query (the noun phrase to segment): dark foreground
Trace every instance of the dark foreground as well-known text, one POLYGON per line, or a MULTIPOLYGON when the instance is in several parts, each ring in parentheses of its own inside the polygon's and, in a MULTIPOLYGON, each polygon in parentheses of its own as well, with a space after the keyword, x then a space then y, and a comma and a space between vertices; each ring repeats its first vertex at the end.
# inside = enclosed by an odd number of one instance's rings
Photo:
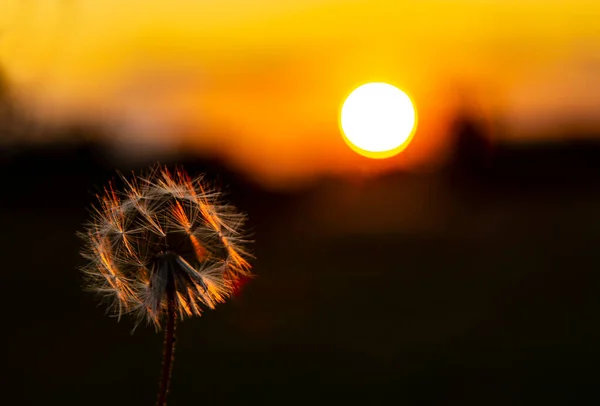
MULTIPOLYGON (((505 159, 490 177, 465 184, 441 175, 415 176, 396 174, 365 183, 330 180, 293 196, 266 192, 214 166, 188 165, 190 172, 208 169, 230 187, 232 201, 249 214, 256 242, 254 268, 258 278, 247 284, 241 294, 216 310, 179 324, 173 383, 169 405, 405 404, 410 405, 471 404, 475 405, 596 404, 600 401, 600 294, 600 221, 599 154, 574 159, 562 170, 552 169, 554 160, 549 152, 505 159)), ((4 371, 10 377, 3 397, 18 405, 151 405, 154 401, 160 367, 162 336, 149 328, 140 328, 131 335, 132 321, 108 318, 94 296, 80 289, 77 231, 84 220, 94 190, 113 174, 111 166, 86 149, 53 154, 31 153, 6 159, 1 168, 2 194, 0 215, 4 310, 4 371)))

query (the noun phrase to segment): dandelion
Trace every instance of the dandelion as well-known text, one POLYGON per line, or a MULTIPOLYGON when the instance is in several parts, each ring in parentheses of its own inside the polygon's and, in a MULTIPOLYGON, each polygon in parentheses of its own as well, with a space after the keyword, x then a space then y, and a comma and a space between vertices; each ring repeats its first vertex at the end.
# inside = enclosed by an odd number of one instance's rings
POLYGON ((108 300, 110 309, 120 318, 125 313, 136 317, 136 326, 143 321, 154 325, 158 331, 165 324, 164 356, 157 405, 165 405, 170 379, 175 341, 174 337, 176 317, 200 316, 204 308, 212 309, 227 298, 236 286, 239 278, 250 276, 249 254, 244 249, 246 242, 242 229, 246 218, 231 206, 221 202, 219 192, 206 186, 201 177, 192 180, 181 168, 171 174, 166 168, 156 166, 145 176, 121 177, 124 184, 123 190, 117 192, 111 183, 98 198, 100 203, 92 210, 92 219, 80 234, 86 243, 82 255, 88 260, 83 269, 88 287, 108 300))

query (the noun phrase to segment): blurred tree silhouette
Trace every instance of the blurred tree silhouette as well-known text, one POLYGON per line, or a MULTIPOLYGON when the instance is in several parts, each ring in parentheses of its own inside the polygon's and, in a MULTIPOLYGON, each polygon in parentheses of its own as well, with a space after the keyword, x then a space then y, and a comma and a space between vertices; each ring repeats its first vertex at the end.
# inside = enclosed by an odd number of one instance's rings
POLYGON ((1 133, 3 138, 10 136, 11 130, 10 132, 11 123, 13 123, 16 113, 12 99, 11 90, 6 75, 0 66, 0 135, 1 133))
MULTIPOLYGON (((16 96, 15 92, 5 71, 0 63, 0 145, 14 144, 15 142, 26 140, 26 134, 31 133, 34 129, 34 120, 27 116, 24 110, 20 105, 16 96)), ((6 148, 1 149, 6 152, 6 148)))
POLYGON ((486 125, 484 119, 472 113, 465 109, 461 109, 457 114, 451 125, 452 148, 451 163, 451 173, 455 176, 462 182, 471 182, 481 180, 487 173, 491 166, 492 150, 491 138, 486 125))
POLYGON ((19 113, 14 99, 14 95, 8 79, 2 67, 0 65, 0 144, 13 141, 17 138, 21 125, 24 121, 19 113))

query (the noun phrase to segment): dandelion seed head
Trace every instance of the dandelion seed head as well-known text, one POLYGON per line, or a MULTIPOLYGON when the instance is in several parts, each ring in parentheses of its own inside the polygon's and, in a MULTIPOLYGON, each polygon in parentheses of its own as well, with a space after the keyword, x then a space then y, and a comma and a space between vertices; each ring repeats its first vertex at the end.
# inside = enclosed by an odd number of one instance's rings
POLYGON ((167 310, 169 289, 179 317, 199 316, 204 308, 213 308, 227 299, 240 277, 250 277, 249 255, 243 227, 247 217, 221 201, 218 191, 207 186, 201 177, 193 179, 180 168, 171 174, 166 168, 155 166, 147 176, 121 176, 124 188, 118 192, 111 183, 98 198, 99 202, 92 211, 92 218, 80 235, 85 243, 82 254, 88 263, 82 268, 89 288, 109 300, 109 309, 118 315, 133 314, 139 322, 145 321, 153 324, 158 328, 167 310))

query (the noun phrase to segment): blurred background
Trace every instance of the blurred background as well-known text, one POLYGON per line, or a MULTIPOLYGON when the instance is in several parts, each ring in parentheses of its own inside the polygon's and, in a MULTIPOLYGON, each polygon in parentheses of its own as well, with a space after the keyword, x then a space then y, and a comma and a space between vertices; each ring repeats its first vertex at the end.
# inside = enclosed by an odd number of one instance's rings
POLYGON ((0 5, 0 214, 5 310, 6 368, 12 380, 6 396, 15 404, 139 405, 153 403, 159 375, 162 337, 150 328, 131 333, 133 322, 108 318, 94 296, 81 290, 78 232, 97 193, 116 172, 143 169, 155 162, 184 165, 191 174, 206 173, 250 219, 257 277, 226 305, 180 324, 170 404, 538 404, 595 404, 599 399, 600 330, 597 326, 600 250, 600 3, 595 1, 353 0, 261 0, 183 1, 1 0, 0 5), (356 154, 344 142, 337 123, 341 103, 353 88, 370 80, 392 82, 411 96, 420 117, 414 138, 402 154, 376 161, 356 154))

